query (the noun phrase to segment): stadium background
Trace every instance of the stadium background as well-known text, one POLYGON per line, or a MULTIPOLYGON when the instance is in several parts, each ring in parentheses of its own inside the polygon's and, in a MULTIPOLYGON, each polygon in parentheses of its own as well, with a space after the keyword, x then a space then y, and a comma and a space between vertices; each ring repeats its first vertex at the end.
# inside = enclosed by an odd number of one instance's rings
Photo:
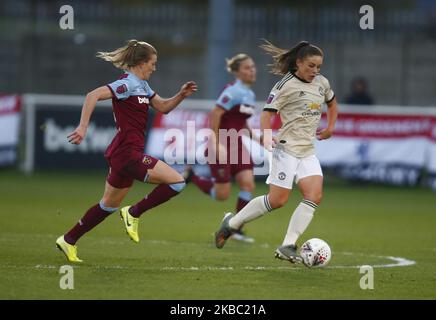
POLYGON ((307 39, 323 48, 327 59, 323 70, 333 84, 340 102, 344 101, 350 89, 350 82, 357 74, 366 77, 377 102, 384 105, 434 105, 433 84, 436 80, 436 76, 431 67, 436 63, 435 51, 436 24, 434 2, 430 0, 413 0, 367 2, 353 1, 297 1, 291 5, 288 1, 212 1, 210 7, 208 1, 73 1, 75 30, 60 30, 59 25, 59 8, 65 3, 58 1, 20 1, 4 0, 1 4, 2 17, 0 63, 2 91, 65 94, 82 94, 91 88, 116 76, 118 71, 95 58, 95 52, 115 48, 130 38, 146 39, 159 49, 159 72, 154 75, 153 84, 165 96, 179 86, 180 79, 195 79, 201 89, 195 98, 216 98, 226 80, 230 79, 223 68, 223 59, 237 52, 249 52, 257 63, 259 76, 254 88, 261 101, 276 78, 263 67, 271 61, 258 47, 263 37, 283 47, 289 47, 301 39, 307 39), (362 31, 359 27, 359 7, 364 4, 374 4, 376 24, 375 30, 362 31))
MULTIPOLYGON (((66 3, 58 1, 5 0, 0 3, 0 173, 1 231, 0 240, 2 298, 161 298, 250 298, 259 299, 326 298, 435 298, 434 247, 436 168, 436 90, 436 3, 430 0, 370 1, 296 1, 193 1, 73 1, 69 3, 74 9, 74 30, 61 30, 59 8, 66 3), (195 80, 200 88, 191 101, 181 107, 193 117, 210 109, 224 84, 232 79, 224 69, 224 59, 238 52, 246 52, 254 58, 258 68, 258 79, 253 88, 261 105, 278 78, 266 71, 271 59, 258 48, 264 38, 281 47, 288 47, 303 39, 319 45, 326 53, 323 70, 335 91, 342 112, 357 118, 372 115, 405 120, 382 147, 390 154, 400 151, 392 165, 414 179, 382 179, 374 173, 367 180, 354 173, 371 165, 365 155, 368 138, 381 133, 366 132, 366 137, 348 136, 350 143, 355 143, 359 162, 349 171, 340 161, 327 167, 325 208, 306 234, 327 239, 337 254, 331 264, 341 267, 314 276, 303 269, 279 266, 270 258, 273 247, 280 242, 292 207, 299 200, 297 196, 271 219, 256 223, 249 231, 257 240, 258 245, 250 248, 231 244, 228 253, 215 253, 210 246, 210 235, 222 213, 233 208, 234 198, 222 203, 212 202, 190 186, 181 198, 157 210, 143 231, 146 249, 121 248, 120 225, 112 222, 95 230, 83 244, 83 251, 92 264, 77 269, 83 282, 90 282, 70 294, 58 289, 58 267, 63 263, 57 253, 50 249, 54 238, 82 215, 83 211, 100 196, 105 169, 102 153, 113 131, 111 110, 103 103, 94 116, 97 135, 87 150, 69 150, 63 136, 79 120, 81 102, 88 91, 117 77, 120 71, 95 57, 95 52, 113 50, 132 37, 153 43, 159 53, 158 69, 149 83, 163 97, 175 92, 183 81, 195 80), (378 270, 382 288, 367 296, 358 287, 358 273, 352 267, 363 263, 383 265, 387 256, 405 257, 417 263, 413 266, 378 270), (352 80, 363 76, 368 83, 375 105, 355 106, 346 104, 352 80), (359 7, 365 4, 373 5, 375 13, 375 30, 359 29, 359 7), (157 295, 145 283, 129 293, 128 286, 140 279, 134 270, 152 273, 152 289, 166 288, 157 295), (120 291, 111 295, 103 288, 112 288, 107 277, 116 275, 118 269, 128 269, 120 291), (234 268, 223 278, 232 282, 232 292, 226 295, 213 290, 221 287, 225 268, 234 268), (247 293, 243 282, 236 279, 249 269, 253 292, 247 293), (327 282, 331 291, 313 292, 314 280, 327 282), (207 289, 199 285, 191 267, 198 268, 201 278, 212 285, 207 289), (164 279, 168 271, 175 271, 173 287, 166 287, 164 279), (261 289, 270 280, 279 287, 274 294, 261 289), (188 256, 172 252, 180 247, 191 252, 188 256), (27 290, 26 280, 36 282, 36 290, 27 290), (292 290, 293 280, 302 287, 298 294, 292 290), (255 275, 253 270, 260 265, 267 268, 255 275), (10 221, 7 217, 12 211, 19 220, 10 221), (290 277, 290 283, 282 284, 282 276, 290 277), (19 275, 28 271, 28 280, 19 275), (300 280, 292 279, 295 270, 300 280), (47 139, 53 142, 47 151, 47 139), (393 284, 390 278, 402 279, 393 284), (110 255, 111 245, 117 253, 110 255), (402 164, 402 158, 413 159, 402 164)), ((137 185, 127 201, 142 197, 150 188, 137 185)), ((267 191, 260 176, 256 193, 267 191)))

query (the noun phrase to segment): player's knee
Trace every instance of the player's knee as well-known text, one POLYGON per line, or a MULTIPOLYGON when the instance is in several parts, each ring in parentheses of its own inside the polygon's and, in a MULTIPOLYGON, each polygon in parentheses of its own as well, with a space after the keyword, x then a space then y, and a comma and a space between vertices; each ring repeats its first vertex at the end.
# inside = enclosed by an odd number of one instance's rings
POLYGON ((109 199, 105 199, 103 198, 99 203, 100 208, 104 211, 108 212, 109 214, 114 212, 118 210, 119 208, 120 203, 112 200, 111 202, 109 199))
POLYGON ((186 183, 183 179, 183 177, 181 182, 169 184, 170 188, 179 193, 185 188, 186 184, 186 183))
POLYGON ((100 202, 99 201, 100 206, 109 207, 119 207, 121 201, 120 201, 116 199, 111 198, 113 197, 109 197, 105 195, 104 195, 100 202))
POLYGON ((321 203, 322 199, 322 192, 315 192, 317 193, 306 194, 308 195, 303 195, 304 197, 304 199, 311 201, 318 205, 321 203))
POLYGON ((215 199, 219 201, 223 201, 228 199, 230 195, 230 190, 224 189, 218 189, 217 191, 216 189, 215 199))
POLYGON ((280 208, 284 206, 286 204, 287 200, 287 199, 282 198, 278 198, 272 201, 270 201, 271 207, 274 209, 280 208))
POLYGON ((288 197, 286 196, 277 195, 273 195, 269 194, 268 196, 269 202, 272 208, 275 209, 283 207, 286 203, 288 199, 288 197))
POLYGON ((320 205, 323 197, 322 193, 319 193, 314 201, 317 205, 320 205))
POLYGON ((240 190, 250 192, 248 193, 253 193, 255 189, 255 183, 252 181, 248 181, 250 182, 245 182, 240 185, 240 190))
POLYGON ((228 199, 230 196, 231 189, 231 185, 230 183, 226 183, 224 184, 215 184, 214 188, 213 189, 215 194, 214 195, 215 200, 222 201, 228 199))

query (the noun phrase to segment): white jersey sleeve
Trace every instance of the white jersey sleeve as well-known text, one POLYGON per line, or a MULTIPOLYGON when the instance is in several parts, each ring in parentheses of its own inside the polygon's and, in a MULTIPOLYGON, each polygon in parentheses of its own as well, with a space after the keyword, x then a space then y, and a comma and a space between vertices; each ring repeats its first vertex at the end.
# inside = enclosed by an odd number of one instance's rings
POLYGON ((275 88, 274 87, 272 91, 271 91, 269 96, 263 109, 263 110, 268 111, 275 111, 279 112, 281 108, 285 105, 286 101, 286 95, 284 91, 279 90, 275 88))
POLYGON ((335 95, 333 91, 330 86, 328 79, 321 75, 320 76, 320 82, 324 90, 324 101, 327 103, 331 102, 334 99, 335 95))

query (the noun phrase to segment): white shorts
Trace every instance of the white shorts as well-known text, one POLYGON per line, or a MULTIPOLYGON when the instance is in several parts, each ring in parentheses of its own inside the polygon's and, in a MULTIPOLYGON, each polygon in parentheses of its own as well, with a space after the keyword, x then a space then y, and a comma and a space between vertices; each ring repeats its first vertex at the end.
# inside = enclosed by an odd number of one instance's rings
POLYGON ((270 164, 270 168, 269 175, 266 181, 267 184, 271 184, 288 189, 292 189, 294 180, 295 177, 295 184, 302 178, 310 176, 323 176, 322 170, 318 158, 314 155, 302 158, 297 158, 287 153, 281 149, 274 148, 272 152, 272 158, 270 164))

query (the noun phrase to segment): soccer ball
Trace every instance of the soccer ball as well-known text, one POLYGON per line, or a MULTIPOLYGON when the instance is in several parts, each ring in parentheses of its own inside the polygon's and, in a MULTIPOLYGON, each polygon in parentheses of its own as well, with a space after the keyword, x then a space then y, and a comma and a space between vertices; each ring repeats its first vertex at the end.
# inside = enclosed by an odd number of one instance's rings
POLYGON ((303 259, 303 263, 308 267, 325 267, 331 259, 331 250, 328 244, 324 241, 320 239, 316 238, 311 238, 313 239, 308 240, 301 246, 300 255, 303 259))

